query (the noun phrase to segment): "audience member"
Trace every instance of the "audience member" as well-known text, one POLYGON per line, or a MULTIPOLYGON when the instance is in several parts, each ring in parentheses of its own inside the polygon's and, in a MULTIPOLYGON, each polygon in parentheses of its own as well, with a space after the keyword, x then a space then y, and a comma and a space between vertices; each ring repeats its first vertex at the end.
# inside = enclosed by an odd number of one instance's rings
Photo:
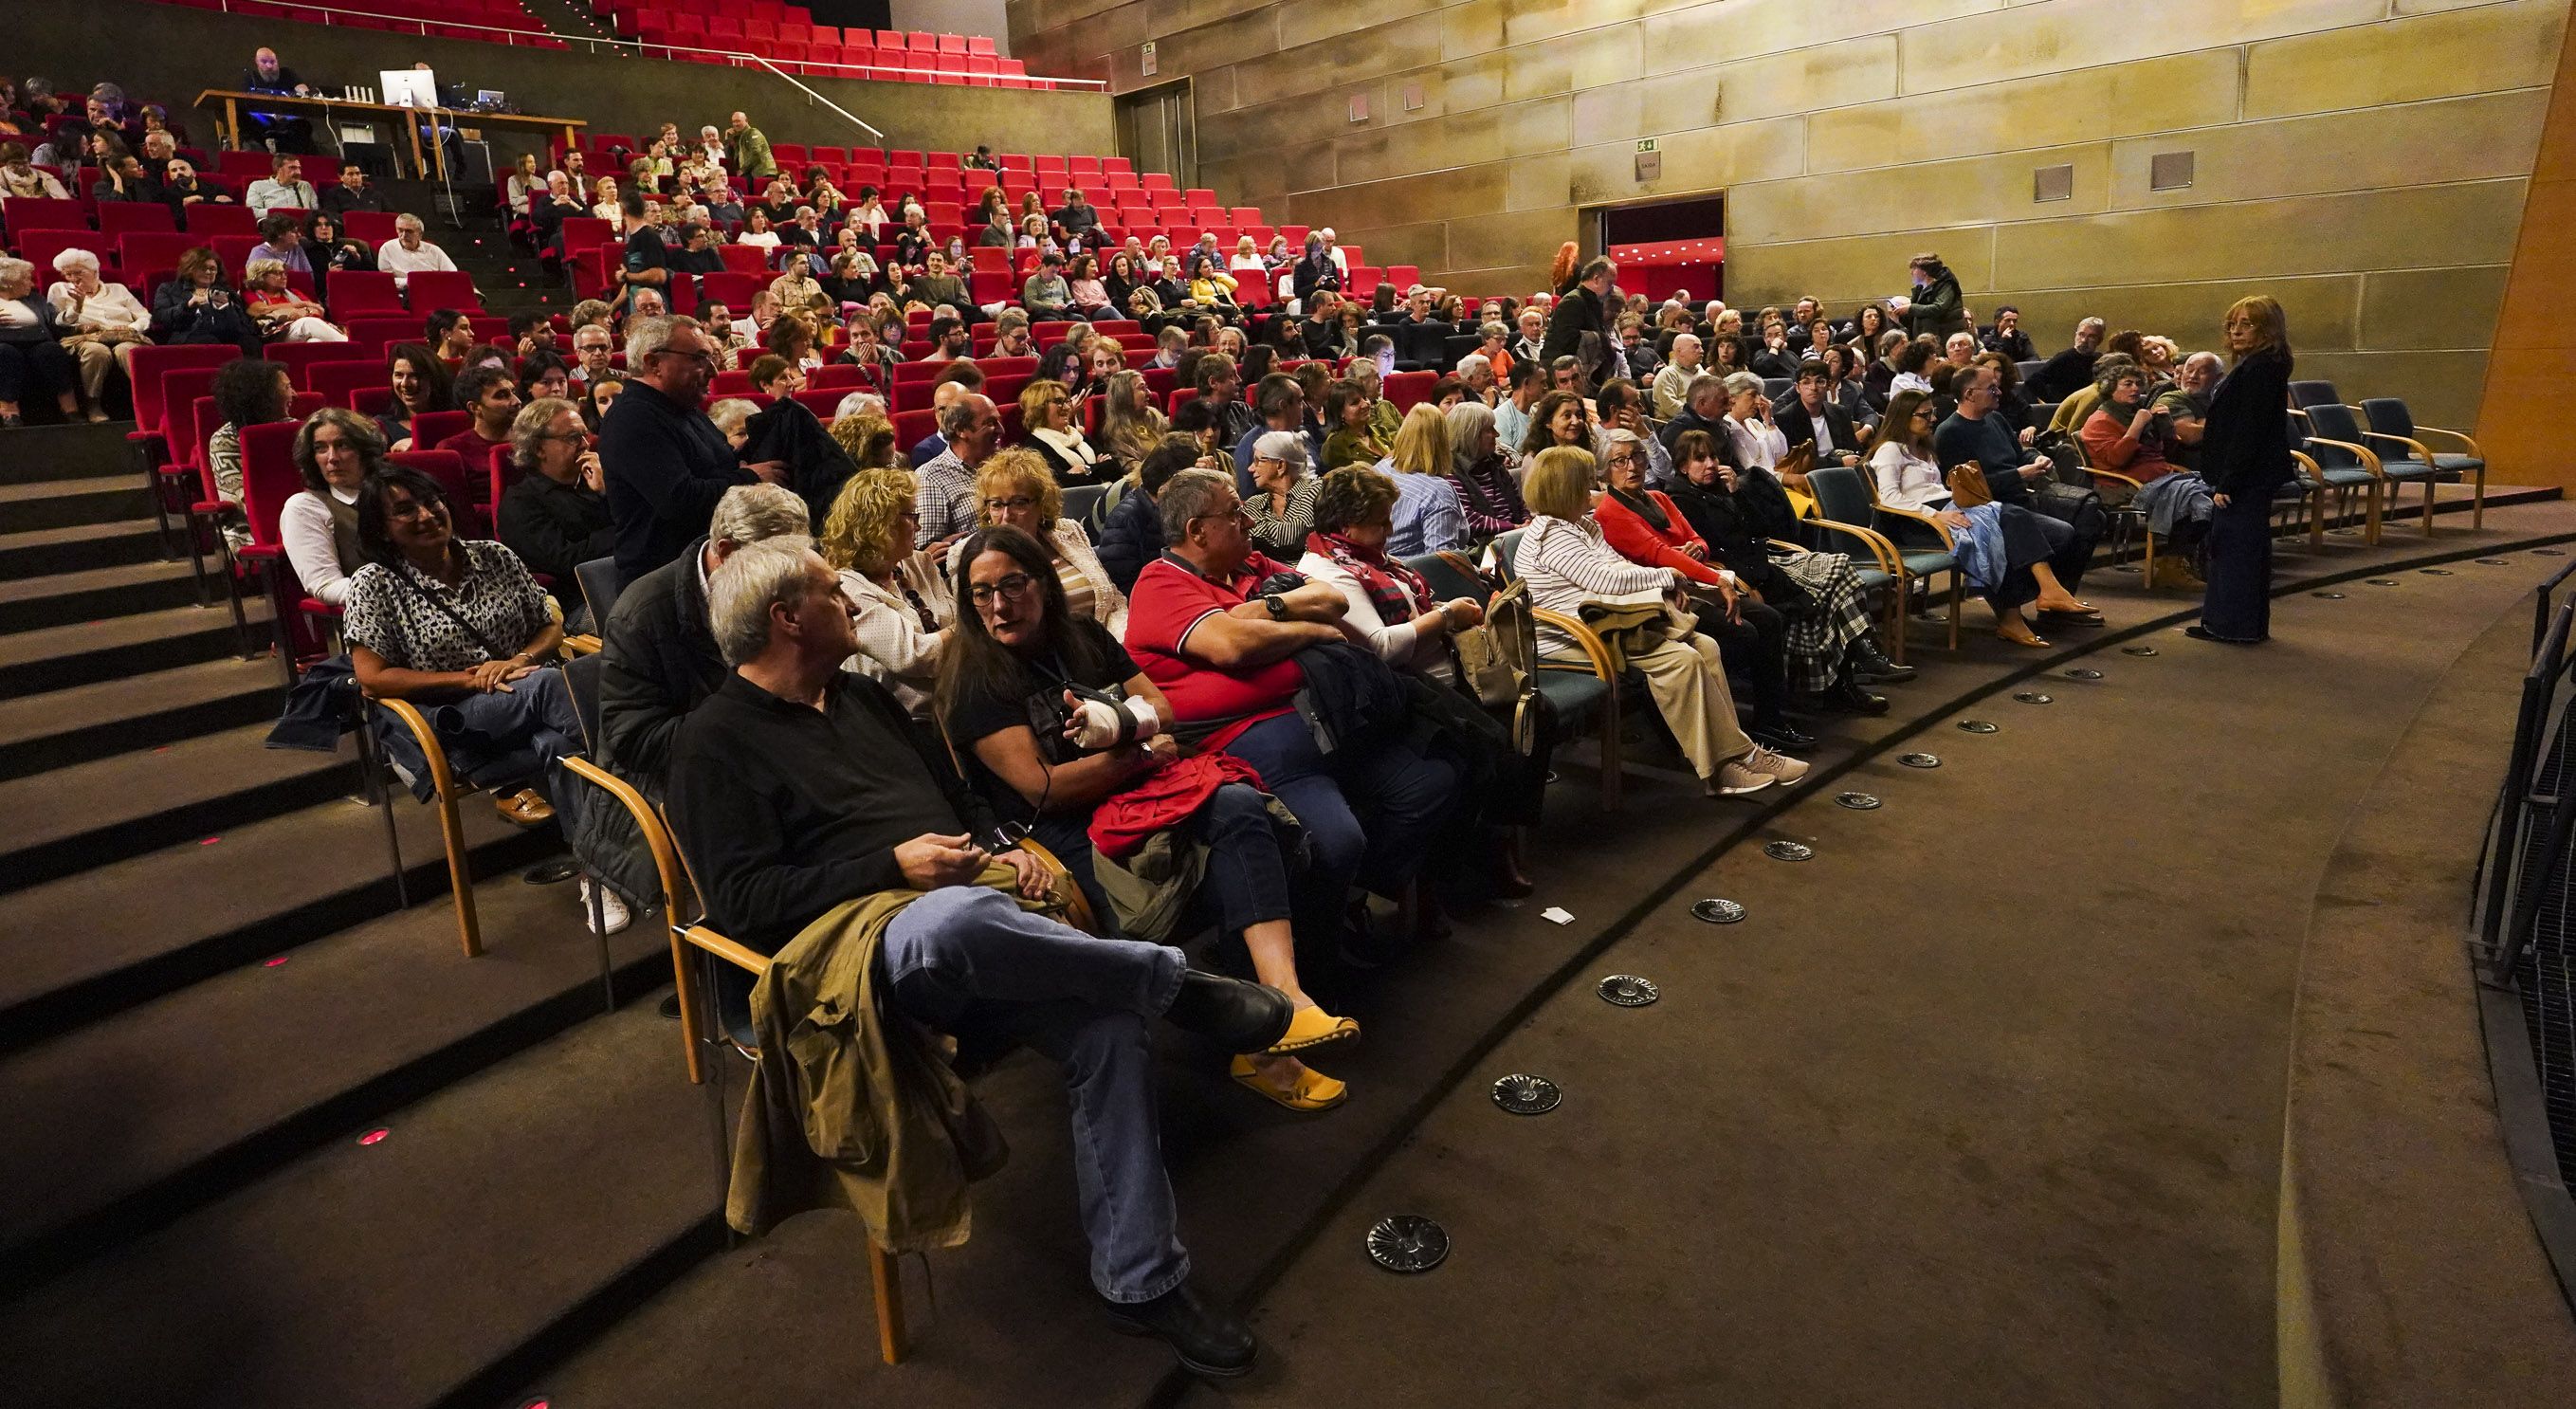
MULTIPOLYGON (((1067 612, 1099 622, 1113 638, 1124 638, 1129 607, 1123 590, 1117 587, 1097 556, 1081 524, 1064 516, 1061 488, 1047 467, 1030 450, 1017 448, 998 451, 984 462, 977 473, 978 527, 1009 526, 1030 535, 1054 566, 1067 612)), ((968 560, 960 556, 960 545, 952 545, 943 561, 951 582, 968 560)))
POLYGON ((468 426, 431 448, 458 453, 470 478, 484 475, 495 458, 511 448, 511 428, 521 406, 514 373, 509 367, 485 364, 469 367, 455 379, 451 393, 459 408, 470 416, 468 426))
POLYGON ((979 393, 961 393, 937 418, 945 446, 920 466, 914 517, 917 521, 915 545, 926 548, 960 537, 974 526, 975 472, 997 447, 1000 419, 992 401, 979 393))
POLYGON ((512 460, 519 473, 495 507, 499 539, 536 574, 552 579, 554 595, 564 608, 567 631, 579 633, 592 629, 576 571, 581 564, 614 554, 617 530, 604 493, 602 465, 573 401, 543 396, 520 408, 509 429, 512 460))
POLYGON ((45 301, 52 310, 64 349, 73 356, 83 397, 89 402, 88 420, 96 423, 107 419, 102 399, 111 366, 131 380, 131 359, 135 348, 150 345, 150 314, 124 284, 102 281, 98 256, 86 250, 71 247, 56 254, 52 268, 62 277, 46 290, 45 301))
POLYGON ((861 470, 845 483, 816 546, 839 577, 840 589, 850 602, 858 646, 846 666, 884 685, 912 718, 926 722, 940 658, 956 610, 943 569, 945 546, 915 548, 916 511, 914 474, 900 469, 861 470))
MULTIPOLYGON (((1932 407, 1925 392, 1904 392, 1891 399, 1888 414, 1872 441, 1869 464, 1880 504, 1932 518, 1945 533, 1962 575, 1985 598, 1996 617, 1999 638, 2032 648, 2048 645, 2019 613, 2022 604, 2037 601, 2045 620, 2054 617, 2081 625, 2091 612, 2058 578, 2063 526, 2020 505, 1994 498, 1961 506, 1937 456, 1932 407)), ((2010 477, 2007 469, 1986 476, 1979 488, 1990 492, 1994 479, 2010 477)))
POLYGON ((358 502, 362 485, 384 465, 385 443, 372 424, 359 413, 339 407, 324 407, 306 420, 295 435, 291 453, 305 488, 289 497, 281 507, 279 533, 285 557, 303 593, 335 608, 345 604, 353 575, 367 560, 358 532, 358 502))
POLYGON ((787 472, 776 465, 745 467, 700 410, 712 375, 713 353, 695 319, 661 317, 632 319, 627 337, 628 376, 614 409, 601 417, 599 453, 605 469, 608 498, 618 530, 616 554, 620 578, 630 582, 680 555, 691 541, 704 535, 715 505, 729 487, 759 480, 783 484, 787 472))
POLYGON ((395 239, 384 242, 376 251, 376 266, 380 271, 394 274, 397 287, 407 287, 409 275, 415 272, 457 272, 457 267, 444 250, 423 238, 425 226, 416 215, 405 213, 397 217, 395 239))
POLYGON ((302 180, 300 159, 290 155, 280 154, 273 159, 271 176, 251 182, 244 192, 244 203, 256 217, 264 218, 277 208, 288 208, 299 213, 321 208, 319 195, 311 184, 302 180))
POLYGON ((2031 510, 2052 546, 2049 561, 2069 597, 2055 601, 2043 595, 2041 607, 2043 625, 2058 616, 2075 625, 2100 624, 2099 613, 2086 604, 2075 609, 2064 604, 2079 587, 2093 549, 2104 528, 2100 505, 2085 495, 2071 523, 2052 516, 2052 500, 2040 494, 2040 485, 2056 483, 2052 459, 2023 447, 1992 413, 1996 404, 1998 379, 1991 368, 1973 367, 1953 379, 1959 407, 1935 432, 1934 446, 1943 474, 1970 463, 1979 469, 1987 491, 1998 502, 2031 510))

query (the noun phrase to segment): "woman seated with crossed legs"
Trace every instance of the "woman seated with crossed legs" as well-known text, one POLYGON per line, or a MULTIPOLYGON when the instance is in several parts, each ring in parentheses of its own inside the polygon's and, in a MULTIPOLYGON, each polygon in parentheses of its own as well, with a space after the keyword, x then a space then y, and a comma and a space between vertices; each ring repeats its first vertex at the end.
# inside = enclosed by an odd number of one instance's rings
POLYGON ((1962 509, 1956 505, 1936 461, 1932 440, 1935 418, 1929 392, 1908 389, 1892 395, 1886 416, 1868 445, 1867 466, 1875 478, 1879 500, 1890 507, 1928 514, 1953 532, 1953 552, 1966 580, 1984 596, 1997 617, 1997 636, 2021 646, 2048 646, 2021 615, 2020 606, 2035 601, 2041 611, 2089 612, 2093 610, 2062 587, 2047 559, 2054 549, 2029 510, 1992 501, 1962 509))
POLYGON ((1070 869, 1100 920, 1118 919, 1137 939, 1168 944, 1189 932, 1183 915, 1212 907, 1226 936, 1240 935, 1257 974, 1293 999, 1296 1014, 1286 1034, 1264 1054, 1234 1058, 1232 1079, 1292 1110, 1317 1111, 1342 1103, 1345 1085, 1304 1066, 1296 1053, 1358 1037, 1358 1023, 1326 1012, 1301 988, 1296 968, 1288 866, 1267 800, 1248 770, 1222 754, 1184 760, 1167 727, 1174 715, 1167 700, 1099 623, 1068 608, 1057 564, 1039 540, 1007 523, 980 528, 961 544, 953 584, 962 609, 940 664, 936 709, 970 779, 1008 824, 1032 833, 1070 869), (1098 877, 1095 838, 1113 847, 1133 838, 1124 824, 1104 836, 1094 814, 1124 793, 1153 786, 1165 769, 1219 770, 1199 802, 1169 828, 1183 847, 1205 847, 1205 872, 1187 911, 1158 908, 1132 917, 1115 912, 1098 877), (1117 698, 1117 705, 1086 699, 1078 691, 1117 698))

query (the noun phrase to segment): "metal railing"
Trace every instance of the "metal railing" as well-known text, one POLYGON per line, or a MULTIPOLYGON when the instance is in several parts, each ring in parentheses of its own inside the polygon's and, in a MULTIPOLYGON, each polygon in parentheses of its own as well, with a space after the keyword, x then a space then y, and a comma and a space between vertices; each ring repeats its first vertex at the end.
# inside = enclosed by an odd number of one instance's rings
MULTIPOLYGON (((719 57, 732 66, 762 68, 804 94, 810 102, 828 109, 868 135, 872 142, 883 143, 885 133, 811 87, 766 56, 746 51, 633 40, 611 36, 559 34, 550 30, 524 30, 477 23, 470 42, 499 42, 512 47, 577 47, 592 51, 629 51, 636 56, 679 61, 682 54, 719 57)), ((385 26, 362 26, 380 32, 437 37, 435 29, 459 27, 454 21, 301 0, 217 0, 211 9, 232 14, 243 3, 258 3, 262 13, 279 8, 302 12, 329 26, 342 17, 387 22, 385 26)), ((1001 76, 961 74, 938 69, 796 61, 808 68, 837 71, 826 76, 857 80, 923 75, 952 86, 1003 87, 1001 76)), ((1032 90, 1106 91, 1106 81, 1052 77, 1029 76, 1021 80, 1032 90)))
POLYGON ((2565 880, 2563 862, 2571 836, 2576 836, 2576 794, 2567 790, 2560 766, 2566 719, 2558 698, 2571 673, 2570 638, 2576 635, 2576 593, 2560 601, 2556 593, 2576 572, 2574 560, 2540 585, 2535 598, 2532 658, 2523 680, 2511 753, 2488 829, 2473 912, 2472 954, 2482 983, 2510 988, 2516 968, 2531 948, 2542 903, 2551 886, 2565 880))

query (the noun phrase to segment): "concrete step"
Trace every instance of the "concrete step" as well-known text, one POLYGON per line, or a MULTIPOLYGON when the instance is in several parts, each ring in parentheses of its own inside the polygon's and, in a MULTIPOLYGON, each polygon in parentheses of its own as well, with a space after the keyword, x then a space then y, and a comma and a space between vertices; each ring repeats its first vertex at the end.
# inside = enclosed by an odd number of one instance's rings
MULTIPOLYGON (((238 655, 241 644, 226 606, 185 606, 87 623, 0 635, 0 700, 19 697, 238 655)), ((262 649, 269 637, 265 602, 251 602, 247 610, 253 646, 262 649)))
MULTIPOLYGON (((0 896, 0 1051, 13 1050, 397 911, 403 903, 434 904, 448 893, 448 872, 434 809, 399 797, 393 808, 405 886, 395 886, 381 811, 339 798, 224 832, 213 845, 181 843, 0 896)), ((473 875, 500 878, 563 852, 557 829, 518 830, 483 807, 461 810, 473 875)))
POLYGON ((0 634, 12 634, 152 612, 194 604, 199 595, 192 567, 187 561, 165 561, 156 557, 142 561, 0 582, 0 634))
POLYGON ((359 781, 352 749, 337 755, 265 748, 266 723, 191 738, 144 753, 123 754, 0 783, 0 895, 185 842, 218 845, 223 832, 357 791, 359 781))
MULTIPOLYGON (((602 1318, 689 1263, 722 1244, 712 1218, 720 1197, 703 1098, 678 1075, 673 1027, 642 1006, 580 1027, 487 1072, 378 1118, 345 1119, 320 1131, 320 1144, 250 1187, 82 1267, 0 1317, 0 1349, 24 1403, 328 1409, 507 1404, 496 1386, 560 1328, 602 1318), (129 1347, 109 1354, 110 1334, 129 1347)), ((254 1039, 288 1059, 311 1048, 314 1034, 265 1032, 254 1039)), ((85 1121, 115 1118, 103 1103, 85 1121)))
MULTIPOLYGON (((0 1185, 12 1189, 12 1215, 0 1256, 0 1293, 14 1293, 255 1180, 361 1122, 376 1120, 606 1011, 599 942, 584 929, 573 883, 536 887, 510 875, 478 883, 475 894, 492 947, 472 961, 457 952, 452 905, 437 898, 297 948, 285 963, 234 969, 119 1015, 1 1057, 0 1095, 17 1119, 0 1158, 0 1185)), ((628 997, 663 985, 669 974, 667 939, 648 915, 607 945, 628 997)), ((653 1042, 630 1058, 664 1088, 686 1088, 678 1025, 652 1018, 653 1042)), ((546 1138, 524 1111, 487 1131, 546 1138)), ((619 1176, 603 1167, 591 1192, 603 1195, 619 1176)))
POLYGON ((124 436, 134 428, 132 420, 96 424, 82 423, 25 426, 0 436, 0 485, 124 474, 141 478, 133 453, 124 436))
POLYGON ((229 658, 0 701, 0 782, 124 753, 160 747, 202 734, 274 720, 285 695, 279 671, 271 661, 229 658))
POLYGON ((121 480, 109 476, 34 479, 0 483, 0 520, 15 532, 104 523, 147 517, 153 512, 149 492, 138 475, 121 480))
POLYGON ((0 532, 0 581, 160 560, 165 546, 156 523, 147 517, 28 531, 0 532))

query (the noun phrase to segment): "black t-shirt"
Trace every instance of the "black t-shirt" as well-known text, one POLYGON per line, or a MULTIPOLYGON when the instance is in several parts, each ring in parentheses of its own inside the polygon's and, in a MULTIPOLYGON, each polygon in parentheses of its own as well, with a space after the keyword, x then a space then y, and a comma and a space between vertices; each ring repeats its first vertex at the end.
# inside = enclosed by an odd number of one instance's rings
POLYGON ((643 226, 628 234, 624 244, 623 265, 628 273, 668 268, 669 250, 659 231, 652 226, 643 226))
MULTIPOLYGON (((976 689, 964 689, 948 709, 945 724, 973 790, 989 801, 1002 820, 1029 823, 1037 814, 1015 789, 985 766, 973 746, 983 738, 1017 726, 1036 729, 1033 720, 1061 710, 1064 681, 1123 697, 1123 685, 1141 671, 1106 629, 1088 617, 1075 621, 1073 629, 1089 637, 1101 660, 1096 669, 1067 677, 1052 659, 1036 665, 1021 661, 1017 686, 1004 695, 976 689)), ((1071 761, 1079 752, 1068 742, 1038 730, 1040 755, 1053 765, 1071 761)))

